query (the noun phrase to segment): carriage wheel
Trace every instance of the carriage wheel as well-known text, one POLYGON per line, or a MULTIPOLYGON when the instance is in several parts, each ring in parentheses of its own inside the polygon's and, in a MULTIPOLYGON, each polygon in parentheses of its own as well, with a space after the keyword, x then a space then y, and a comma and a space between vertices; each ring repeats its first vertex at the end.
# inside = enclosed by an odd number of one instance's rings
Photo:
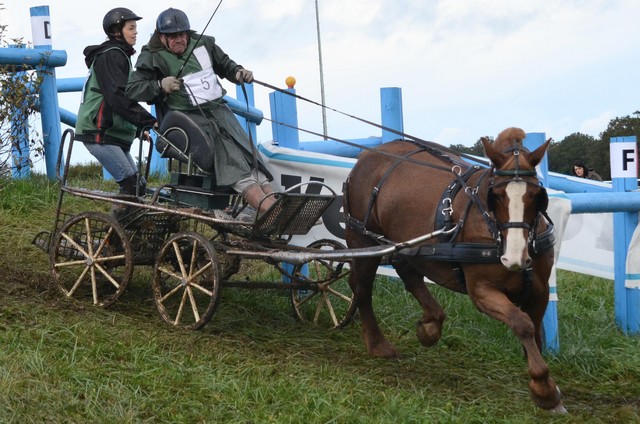
POLYGON ((216 252, 209 240, 204 236, 194 232, 182 232, 171 237, 164 245, 159 253, 156 261, 152 288, 155 302, 159 312, 164 321, 174 326, 183 328, 196 330, 202 328, 211 318, 219 302, 220 284, 219 269, 216 252))
POLYGON ((113 216, 99 212, 84 212, 72 217, 64 223, 56 233, 49 252, 52 277, 59 290, 68 298, 78 302, 88 302, 101 307, 106 307, 114 303, 123 292, 131 278, 133 270, 133 256, 129 240, 123 228, 113 216))
MULTIPOLYGON (((291 294, 291 298, 295 316, 302 321, 306 321, 329 328, 336 328, 343 327, 350 322, 355 314, 356 307, 353 301, 353 294, 348 283, 350 269, 348 261, 339 261, 319 259, 315 259, 305 264, 295 266, 293 272, 296 282, 315 283, 317 287, 306 289, 294 289, 291 294)), ((345 249, 344 245, 334 240, 325 239, 313 242, 307 247, 324 250, 337 250, 345 249)))

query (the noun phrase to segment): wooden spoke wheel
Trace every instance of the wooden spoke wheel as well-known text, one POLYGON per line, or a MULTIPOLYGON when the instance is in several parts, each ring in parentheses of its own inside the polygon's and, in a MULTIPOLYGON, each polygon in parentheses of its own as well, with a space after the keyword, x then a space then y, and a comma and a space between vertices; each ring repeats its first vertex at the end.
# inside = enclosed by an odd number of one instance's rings
POLYGON ((87 303, 102 307, 106 307, 114 303, 123 292, 131 278, 134 264, 130 242, 123 228, 113 216, 99 212, 84 212, 69 218, 56 233, 49 252, 52 278, 59 289, 66 297, 78 302, 87 303))
POLYGON ((220 282, 219 269, 216 252, 211 242, 203 235, 193 232, 181 232, 171 237, 164 245, 157 256, 154 272, 152 289, 155 302, 162 319, 173 326, 196 330, 202 328, 211 318, 218 304, 220 291, 220 282))
MULTIPOLYGON (((342 261, 319 259, 314 259, 302 265, 295 266, 293 270, 294 281, 298 283, 310 283, 313 288, 305 289, 293 289, 291 293, 292 304, 295 316, 302 321, 306 321, 328 328, 337 328, 345 326, 353 319, 356 309, 353 299, 353 294, 348 283, 350 269, 348 261, 342 261)), ((308 247, 323 250, 342 250, 346 247, 335 240, 325 239, 312 242, 308 247)))

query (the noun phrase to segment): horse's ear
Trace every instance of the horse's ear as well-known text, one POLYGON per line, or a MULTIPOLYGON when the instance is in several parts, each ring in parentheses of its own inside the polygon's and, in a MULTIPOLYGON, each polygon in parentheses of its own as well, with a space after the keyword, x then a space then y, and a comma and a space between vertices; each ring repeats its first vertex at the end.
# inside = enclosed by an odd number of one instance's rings
POLYGON ((484 148, 485 154, 491 161, 496 168, 500 168, 502 166, 504 159, 504 155, 500 152, 494 148, 490 140, 486 137, 482 137, 481 140, 484 148))
POLYGON ((534 151, 529 154, 528 159, 531 166, 535 168, 541 161, 552 139, 550 137, 545 143, 540 146, 534 151))

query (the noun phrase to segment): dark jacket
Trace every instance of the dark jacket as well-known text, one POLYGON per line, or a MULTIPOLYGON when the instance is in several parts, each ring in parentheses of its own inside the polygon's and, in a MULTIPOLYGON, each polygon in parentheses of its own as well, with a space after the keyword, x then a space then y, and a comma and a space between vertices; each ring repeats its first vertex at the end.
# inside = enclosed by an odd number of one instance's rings
POLYGON ((130 57, 135 53, 135 49, 122 40, 108 40, 101 44, 86 47, 84 51, 86 65, 89 69, 89 75, 85 84, 76 127, 76 137, 79 141, 118 145, 128 150, 135 136, 144 128, 149 128, 156 122, 156 118, 136 102, 126 98, 124 93, 131 69, 130 57))

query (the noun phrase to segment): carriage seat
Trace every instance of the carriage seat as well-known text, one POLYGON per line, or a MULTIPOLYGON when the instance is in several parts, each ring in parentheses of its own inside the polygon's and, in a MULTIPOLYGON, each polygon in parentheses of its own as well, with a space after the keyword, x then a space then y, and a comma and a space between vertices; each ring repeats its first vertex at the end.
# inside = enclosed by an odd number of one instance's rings
POLYGON ((170 110, 161 119, 158 132, 165 138, 158 137, 156 141, 156 149, 161 153, 161 157, 174 159, 187 164, 190 155, 193 163, 204 172, 214 174, 214 142, 198 124, 184 112, 170 110))

